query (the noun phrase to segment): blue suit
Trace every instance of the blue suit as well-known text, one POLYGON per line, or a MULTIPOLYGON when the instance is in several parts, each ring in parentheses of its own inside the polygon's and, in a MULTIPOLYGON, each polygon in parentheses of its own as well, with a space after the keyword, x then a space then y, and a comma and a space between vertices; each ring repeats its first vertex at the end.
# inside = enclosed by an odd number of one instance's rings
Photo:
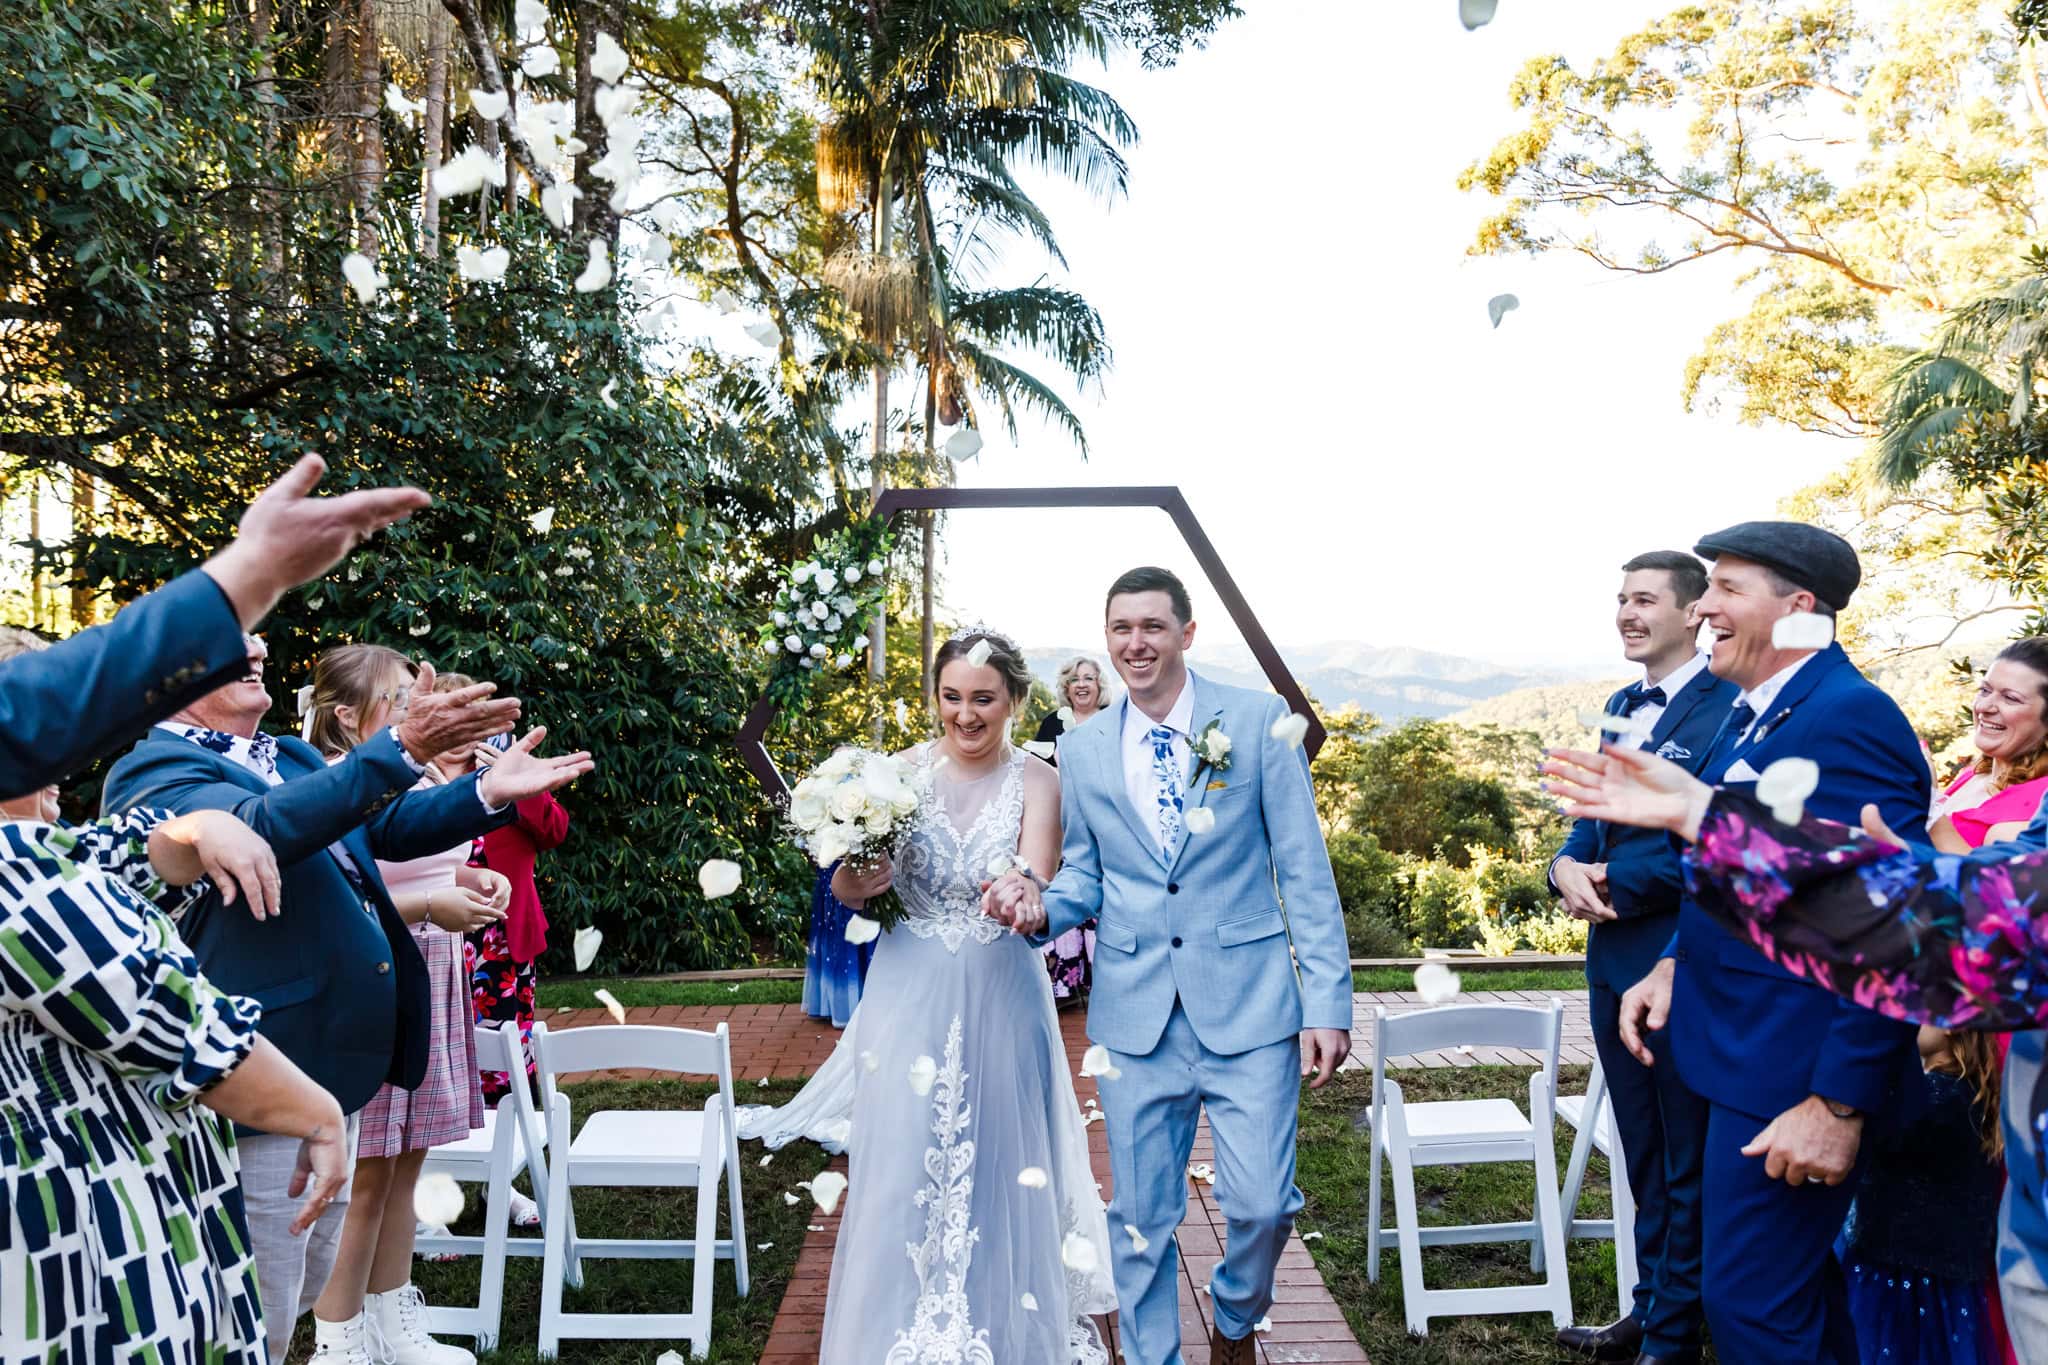
MULTIPOLYGON (((1900 1081, 1918 1070, 1914 1027, 1884 1018, 1792 976, 1722 928, 1687 898, 1668 955, 1676 957, 1669 1049, 1692 1100, 1692 1114, 1666 1123, 1704 1125, 1706 1140, 1698 1176, 1671 1171, 1672 1204, 1696 1199, 1703 1212, 1703 1297, 1717 1353, 1729 1365, 1790 1361, 1856 1361, 1856 1345, 1831 1247, 1855 1192, 1861 1168, 1839 1187, 1816 1184, 1796 1190, 1766 1177, 1763 1160, 1739 1154, 1770 1120, 1814 1094, 1865 1112, 1866 1129, 1893 1108, 1900 1081)), ((1725 728, 1699 775, 1728 788, 1751 785, 1774 760, 1797 756, 1819 766, 1820 785, 1804 805, 1808 814, 1855 825, 1863 805, 1874 802, 1894 829, 1918 829, 1928 816, 1932 778, 1913 729, 1894 702, 1860 674, 1838 645, 1809 658, 1770 703, 1747 738, 1725 728)))
POLYGON ((128 605, 107 624, 83 631, 47 650, 19 655, 0 665, 0 799, 10 799, 54 782, 87 765, 148 726, 247 671, 247 653, 239 621, 219 586, 203 572, 193 572, 128 605))
POLYGON ((1231 1338, 1245 1337, 1273 1302, 1274 1270, 1303 1199, 1293 1180, 1300 1081, 1298 1034, 1305 1028, 1351 1029, 1352 989, 1344 921, 1315 809, 1306 755, 1268 736, 1287 708, 1279 698, 1192 676, 1194 736, 1216 723, 1233 745, 1227 769, 1197 766, 1186 783, 1185 806, 1214 813, 1214 828, 1163 849, 1126 794, 1121 737, 1128 699, 1064 736, 1061 751, 1062 866, 1044 895, 1049 937, 1098 919, 1088 1035, 1109 1050, 1122 1076, 1101 1086, 1113 1174, 1110 1224, 1139 1228, 1146 1249, 1121 1235, 1113 1238, 1123 1346, 1131 1365, 1173 1365, 1181 1360, 1175 1240, 1187 1203, 1186 1164, 1204 1107, 1216 1147, 1217 1197, 1229 1223, 1226 1256, 1211 1280, 1214 1321, 1231 1338))
POLYGON ((375 869, 375 860, 400 861, 447 850, 514 818, 510 807, 492 816, 478 799, 475 776, 413 792, 417 778, 388 729, 330 767, 312 747, 292 738, 279 739, 278 769, 285 781, 276 787, 233 760, 164 731, 153 731, 113 766, 105 785, 102 808, 108 814, 142 806, 182 812, 210 809, 232 812, 272 845, 282 874, 281 914, 259 924, 241 902, 226 907, 213 895, 192 907, 178 927, 213 983, 225 991, 254 997, 264 1008, 259 1030, 351 1113, 363 1107, 386 1081, 407 1089, 420 1084, 432 1039, 426 965, 375 869), (329 845, 343 845, 365 883, 359 892, 329 845))
MULTIPOLYGON (((1652 970, 1676 928, 1682 889, 1679 856, 1662 832, 1580 818, 1558 854, 1584 864, 1605 864, 1610 898, 1617 917, 1590 928, 1586 962, 1591 1030, 1606 1080, 1636 1206, 1635 1233, 1640 1274, 1630 1312, 1644 1329, 1646 1352, 1670 1356, 1698 1343, 1700 1315, 1700 1230, 1697 1201, 1675 1208, 1668 1198, 1667 1163, 1675 1149, 1680 1169, 1697 1171, 1703 1127, 1666 1128, 1664 1090, 1683 1090, 1673 1066, 1645 1067, 1620 1043, 1620 996, 1652 970)), ((1702 667, 1668 702, 1645 747, 1693 770, 1704 760, 1740 689, 1702 667)), ((1607 714, 1622 714, 1627 688, 1609 698, 1607 714)))

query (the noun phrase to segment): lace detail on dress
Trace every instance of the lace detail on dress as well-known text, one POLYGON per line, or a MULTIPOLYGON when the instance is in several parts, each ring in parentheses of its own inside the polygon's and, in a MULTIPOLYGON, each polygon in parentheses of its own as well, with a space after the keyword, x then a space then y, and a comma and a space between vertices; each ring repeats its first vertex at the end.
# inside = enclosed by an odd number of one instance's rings
POLYGON ((950 1023, 943 1063, 934 1083, 932 1132, 938 1141, 925 1152, 924 1167, 929 1184, 916 1195, 916 1204, 927 1212, 925 1240, 906 1247, 920 1286, 912 1327, 898 1333, 885 1365, 995 1365, 986 1329, 977 1332, 972 1325, 967 1290, 968 1270, 980 1232, 969 1225, 975 1142, 961 1137, 970 1124, 970 1108, 963 1097, 967 1076, 962 1065, 962 1020, 957 1013, 950 1023), (934 1271, 942 1273, 942 1283, 934 1287, 934 1271))
POLYGON ((906 912, 901 926, 923 939, 937 938, 955 955, 969 938, 984 945, 1000 942, 1010 930, 981 913, 981 884, 995 855, 1016 853, 1022 827, 1024 752, 1014 751, 997 794, 985 802, 964 833, 955 826, 933 782, 902 854, 903 868, 894 882, 906 912))

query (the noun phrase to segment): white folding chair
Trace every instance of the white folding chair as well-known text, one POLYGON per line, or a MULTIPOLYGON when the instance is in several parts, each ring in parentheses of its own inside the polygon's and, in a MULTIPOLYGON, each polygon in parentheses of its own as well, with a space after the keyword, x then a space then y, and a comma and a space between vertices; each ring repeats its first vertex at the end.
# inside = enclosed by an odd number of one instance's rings
POLYGON ((1582 1096, 1560 1096, 1557 1101, 1557 1115, 1576 1131, 1560 1199, 1567 1221, 1566 1238, 1609 1238, 1615 1242, 1617 1290, 1622 1313, 1628 1313, 1638 1279, 1634 1228, 1635 1204, 1602 1067, 1596 1057, 1590 1073, 1587 1092, 1582 1096), (1592 1150, 1598 1150, 1608 1161, 1613 1215, 1606 1219, 1582 1219, 1577 1216, 1578 1203, 1592 1150), (1585 1121, 1588 1114, 1596 1115, 1594 1122, 1585 1121))
POLYGON ((1383 1006, 1375 1010, 1369 1211, 1369 1280, 1378 1281, 1381 1241, 1392 1235, 1399 1249, 1407 1330, 1424 1337, 1431 1317, 1548 1310, 1558 1328, 1572 1324, 1572 1314, 1554 1150, 1553 1106, 1562 1009, 1554 1000, 1547 1009, 1497 1005, 1448 1006, 1390 1016, 1383 1006), (1387 1077, 1387 1059, 1444 1050, 1462 1045, 1520 1048, 1542 1056, 1543 1067, 1530 1077, 1528 1115, 1507 1098, 1406 1104, 1400 1085, 1387 1077), (1419 1221, 1413 1175, 1415 1166, 1529 1161, 1535 1169, 1535 1218, 1526 1222, 1424 1227, 1419 1221), (1543 1246, 1547 1268, 1542 1283, 1488 1288, 1428 1289, 1423 1282, 1421 1253, 1424 1246, 1525 1241, 1543 1246), (1381 1155, 1391 1164, 1397 1226, 1382 1228, 1381 1155))
MULTIPOLYGON (((484 1124, 461 1141, 430 1149, 420 1174, 445 1173, 460 1182, 482 1182, 486 1187, 484 1236, 420 1235, 415 1244, 416 1255, 459 1254, 483 1257, 479 1300, 474 1307, 428 1306, 425 1313, 428 1332, 473 1336, 480 1352, 494 1348, 501 1321, 505 1263, 507 1255, 541 1256, 543 1248, 540 1238, 509 1238, 511 1182, 523 1170, 530 1170, 537 1202, 544 1201, 546 1176, 544 1160, 545 1133, 525 1077, 525 1062, 516 1025, 475 1027, 475 1037, 480 1069, 504 1070, 514 1079, 508 1094, 484 1114, 484 1124)), ((545 1035, 544 1023, 533 1025, 536 1041, 545 1035)))
POLYGON ((556 1031, 535 1042, 550 1130, 539 1355, 553 1359, 563 1338, 687 1339, 694 1357, 708 1353, 712 1312, 712 1276, 716 1259, 733 1260, 738 1294, 748 1294, 749 1280, 728 1028, 722 1022, 713 1033, 662 1026, 605 1026, 556 1031), (581 1284, 582 1258, 693 1259, 693 1283, 689 1312, 660 1314, 570 1313, 562 1310, 563 1283, 581 1284), (696 1188, 696 1231, 690 1239, 602 1239, 581 1237, 577 1231, 571 1190, 578 1186, 696 1188), (717 1078, 718 1091, 701 1110, 610 1110, 590 1114, 571 1140, 571 1105, 553 1086, 558 1074, 631 1067, 717 1078), (731 1238, 716 1237, 717 1198, 721 1177, 727 1181, 731 1238))

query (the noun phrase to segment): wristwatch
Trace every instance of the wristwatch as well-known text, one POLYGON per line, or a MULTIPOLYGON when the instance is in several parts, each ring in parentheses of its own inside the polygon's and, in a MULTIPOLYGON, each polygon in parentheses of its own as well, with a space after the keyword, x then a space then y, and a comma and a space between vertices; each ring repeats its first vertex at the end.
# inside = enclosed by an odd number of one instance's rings
POLYGON ((1829 1113, 1838 1120, 1845 1120, 1858 1119, 1863 1116, 1860 1110, 1851 1105, 1839 1104, 1823 1097, 1823 1102, 1829 1113))

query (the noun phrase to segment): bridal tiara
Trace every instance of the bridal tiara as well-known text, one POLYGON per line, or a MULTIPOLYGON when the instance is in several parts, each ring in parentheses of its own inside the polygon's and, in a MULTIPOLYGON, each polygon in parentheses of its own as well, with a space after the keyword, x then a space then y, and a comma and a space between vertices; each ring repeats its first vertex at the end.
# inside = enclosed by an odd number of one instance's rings
POLYGON ((983 622, 977 622, 956 632, 952 638, 963 640, 979 637, 985 637, 1001 647, 1007 652, 1013 654, 1019 653, 1018 647, 1008 635, 983 622))

